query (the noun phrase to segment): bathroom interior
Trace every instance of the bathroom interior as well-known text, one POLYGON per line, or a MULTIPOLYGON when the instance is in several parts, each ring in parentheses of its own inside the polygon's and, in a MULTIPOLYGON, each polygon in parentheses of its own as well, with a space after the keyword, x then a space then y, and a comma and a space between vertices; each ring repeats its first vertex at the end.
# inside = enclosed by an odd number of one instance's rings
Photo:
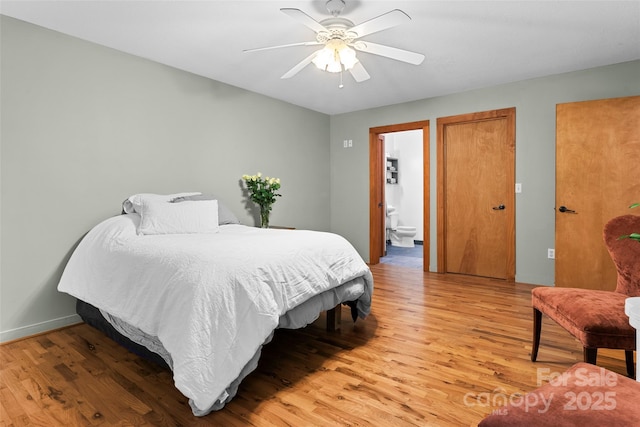
POLYGON ((423 269, 423 263, 423 163, 422 130, 415 130, 384 134, 386 160, 384 164, 386 216, 386 255, 380 259, 380 262, 405 267, 423 269))

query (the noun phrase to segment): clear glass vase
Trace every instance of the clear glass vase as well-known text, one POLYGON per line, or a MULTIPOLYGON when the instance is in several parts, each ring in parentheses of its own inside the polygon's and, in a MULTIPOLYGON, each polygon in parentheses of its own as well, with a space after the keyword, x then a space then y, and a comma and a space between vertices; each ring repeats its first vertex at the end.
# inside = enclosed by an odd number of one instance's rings
POLYGON ((270 206, 266 205, 262 205, 261 204, 260 209, 261 228, 269 228, 269 220, 270 206))

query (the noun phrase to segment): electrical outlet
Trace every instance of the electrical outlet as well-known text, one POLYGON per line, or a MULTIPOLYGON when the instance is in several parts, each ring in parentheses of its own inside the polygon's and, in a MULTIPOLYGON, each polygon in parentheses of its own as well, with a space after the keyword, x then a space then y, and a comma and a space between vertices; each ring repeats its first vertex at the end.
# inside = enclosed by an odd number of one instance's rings
POLYGON ((555 259, 555 249, 549 248, 548 251, 548 256, 547 254, 548 259, 555 259))

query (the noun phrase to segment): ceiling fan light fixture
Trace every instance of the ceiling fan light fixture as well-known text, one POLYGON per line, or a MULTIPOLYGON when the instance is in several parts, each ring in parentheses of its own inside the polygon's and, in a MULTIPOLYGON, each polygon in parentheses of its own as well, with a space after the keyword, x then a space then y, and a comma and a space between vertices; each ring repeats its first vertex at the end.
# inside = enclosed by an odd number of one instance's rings
POLYGON ((330 63, 334 62, 334 54, 333 50, 329 49, 326 47, 318 51, 318 52, 312 61, 314 65, 321 70, 325 70, 330 63))
POLYGON ((339 57, 340 57, 340 61, 344 67, 345 71, 351 69, 358 61, 355 50, 345 45, 342 49, 338 51, 339 57))
POLYGON ((318 52, 312 61, 316 66, 318 68, 324 71, 335 73, 351 69, 358 61, 355 50, 346 45, 342 40, 336 39, 328 42, 323 49, 318 52))
POLYGON ((340 62, 336 60, 332 60, 326 67, 326 71, 333 73, 337 73, 342 71, 342 66, 340 62))

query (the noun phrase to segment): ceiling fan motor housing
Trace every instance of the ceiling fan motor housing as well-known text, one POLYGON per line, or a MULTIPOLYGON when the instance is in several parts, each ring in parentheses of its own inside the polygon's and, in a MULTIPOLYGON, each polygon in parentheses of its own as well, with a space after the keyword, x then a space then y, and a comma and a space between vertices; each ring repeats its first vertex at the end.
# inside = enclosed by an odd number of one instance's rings
POLYGON ((320 43, 326 43, 330 40, 335 39, 339 39, 344 41, 347 43, 351 43, 358 35, 354 32, 348 30, 354 26, 353 22, 345 18, 336 18, 329 18, 319 22, 329 31, 319 31, 316 36, 316 40, 320 43))

